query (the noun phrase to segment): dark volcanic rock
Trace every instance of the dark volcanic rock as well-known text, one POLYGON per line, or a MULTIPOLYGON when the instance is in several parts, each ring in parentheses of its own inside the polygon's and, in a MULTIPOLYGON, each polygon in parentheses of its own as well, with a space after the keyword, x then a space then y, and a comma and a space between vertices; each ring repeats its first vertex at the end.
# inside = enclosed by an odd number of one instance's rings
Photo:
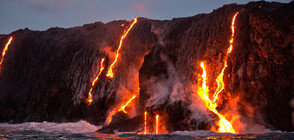
POLYGON ((0 35, 0 44, 1 50, 10 36, 14 37, 5 57, 0 73, 0 122, 46 121, 65 122, 83 119, 97 125, 103 124, 110 109, 121 101, 124 96, 121 92, 135 93, 137 89, 136 84, 140 84, 140 95, 136 104, 137 116, 132 118, 121 112, 114 116, 114 121, 109 126, 105 126, 98 132, 111 133, 115 130, 122 131, 141 131, 143 126, 143 114, 146 109, 153 117, 156 113, 166 118, 164 122, 167 131, 204 129, 209 129, 216 119, 209 113, 211 119, 198 119, 207 117, 200 111, 195 111, 192 105, 193 88, 197 83, 197 75, 203 73, 199 65, 201 60, 207 63, 209 87, 216 88, 214 80, 220 72, 224 63, 225 53, 229 45, 231 20, 236 11, 240 12, 236 20, 234 43, 234 49, 228 57, 228 65, 224 74, 224 81, 226 85, 224 92, 228 93, 232 96, 223 95, 224 101, 218 110, 223 111, 229 102, 228 98, 239 97, 238 110, 242 116, 268 128, 289 131, 293 130, 290 103, 294 98, 293 66, 294 48, 294 1, 287 4, 262 2, 251 2, 245 5, 226 5, 208 14, 200 14, 195 16, 162 21, 139 18, 137 23, 125 38, 117 65, 114 70, 115 75, 113 79, 106 78, 107 69, 113 60, 121 36, 129 21, 115 21, 105 24, 98 22, 68 29, 58 28, 52 28, 45 31, 18 30, 8 35, 0 35), (92 105, 88 106, 85 102, 92 81, 99 71, 101 58, 106 58, 105 68, 94 88, 92 105))
POLYGON ((123 115, 127 115, 122 112, 119 112, 113 116, 113 121, 108 125, 96 131, 97 132, 103 133, 107 133, 109 134, 114 133, 114 129, 115 131, 124 132, 137 132, 142 130, 139 130, 143 128, 143 123, 144 119, 142 115, 140 115, 130 119, 131 118, 127 118, 123 115), (115 120, 116 119, 118 120, 115 120))

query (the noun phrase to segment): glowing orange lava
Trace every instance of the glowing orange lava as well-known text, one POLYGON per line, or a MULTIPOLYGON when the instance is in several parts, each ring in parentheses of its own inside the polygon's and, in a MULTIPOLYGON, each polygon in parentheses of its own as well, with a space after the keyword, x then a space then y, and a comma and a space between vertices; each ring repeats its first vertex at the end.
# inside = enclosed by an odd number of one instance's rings
POLYGON ((131 102, 133 100, 136 98, 136 95, 133 95, 132 98, 129 99, 126 103, 121 105, 118 110, 115 109, 112 111, 111 112, 108 116, 105 123, 107 124, 107 125, 111 123, 112 119, 112 117, 116 112, 120 112, 121 111, 125 113, 127 113, 127 110, 126 112, 125 107, 127 107, 131 102))
POLYGON ((221 72, 217 78, 216 80, 217 84, 217 88, 213 96, 213 102, 215 102, 218 98, 219 93, 223 90, 225 85, 223 81, 223 77, 224 71, 227 66, 227 61, 228 57, 226 56, 232 52, 234 40, 235 28, 235 21, 237 16, 239 12, 238 13, 237 11, 233 17, 231 25, 231 37, 229 42, 230 44, 228 51, 227 49, 227 54, 226 54, 224 66, 221 72))
POLYGON ((227 61, 225 61, 225 64, 221 72, 217 78, 216 80, 217 84, 217 88, 214 94, 213 95, 213 102, 215 102, 218 98, 219 93, 223 90, 225 85, 223 81, 223 77, 224 71, 227 66, 227 61))
POLYGON ((158 119, 159 121, 159 115, 156 115, 156 134, 158 134, 158 128, 159 124, 157 123, 159 123, 158 119))
MULTIPOLYGON (((133 21, 129 27, 129 28, 126 29, 121 37, 118 49, 117 50, 115 59, 110 66, 108 71, 106 75, 109 78, 113 78, 114 74, 113 73, 113 69, 115 66, 118 60, 120 50, 122 46, 123 42, 123 41, 126 37, 129 32, 137 22, 137 17, 135 17, 133 21)), ((125 113, 127 113, 125 109, 125 107, 129 105, 133 99, 135 99, 137 95, 133 95, 126 103, 121 105, 117 111, 117 108, 116 108, 108 114, 108 116, 105 123, 108 125, 112 121, 112 117, 116 112, 123 111, 125 113)), ((121 26, 125 26, 123 23, 121 26)), ((139 87, 138 88, 139 90, 139 87)))
POLYGON ((106 76, 110 78, 113 78, 114 74, 113 73, 113 69, 115 65, 117 62, 119 56, 119 52, 122 46, 124 38, 125 38, 134 25, 135 24, 137 23, 137 17, 135 17, 131 25, 130 26, 124 33, 121 37, 118 49, 117 48, 117 53, 115 59, 111 65, 106 76))
POLYGON ((105 65, 104 67, 104 62, 105 58, 104 57, 101 61, 100 68, 100 70, 98 74, 94 80, 92 81, 92 85, 90 90, 88 94, 88 99, 87 97, 86 102, 89 106, 91 104, 93 100, 92 97, 92 91, 94 87, 94 86, 97 82, 99 78, 99 77, 104 69, 105 65))
POLYGON ((223 79, 224 71, 227 66, 227 55, 231 53, 233 49, 234 36, 235 30, 235 21, 238 14, 238 11, 234 16, 231 25, 231 32, 232 32, 230 40, 230 45, 227 51, 227 53, 224 61, 224 67, 223 67, 221 72, 217 78, 216 80, 217 84, 217 88, 212 96, 213 100, 212 101, 209 97, 209 88, 206 83, 207 77, 206 70, 204 62, 201 62, 200 65, 203 71, 202 76, 202 83, 201 88, 198 88, 198 94, 204 102, 206 107, 211 111, 216 114, 219 118, 220 119, 218 123, 219 128, 218 131, 221 132, 225 132, 236 133, 231 123, 225 117, 225 116, 220 114, 216 109, 218 105, 216 102, 217 99, 219 99, 219 95, 223 90, 225 86, 223 79))
POLYGON ((144 134, 147 134, 147 121, 146 123, 147 119, 147 112, 145 110, 144 115, 144 134))
MULTIPOLYGON (((119 53, 123 43, 123 41, 129 32, 137 22, 137 17, 135 17, 133 21, 129 27, 129 28, 126 29, 121 37, 118 49, 117 48, 117 53, 115 59, 112 64, 111 64, 107 73, 106 76, 110 78, 113 78, 114 74, 113 73, 113 69, 117 62, 118 61, 119 53)), ((127 113, 125 109, 125 107, 126 107, 131 103, 133 99, 135 99, 137 95, 133 95, 126 103, 121 105, 118 110, 117 108, 114 109, 109 113, 105 123, 105 124, 109 125, 112 120, 112 116, 117 112, 120 112, 121 111, 125 113, 127 113)), ((125 24, 121 25, 121 26, 125 26, 123 25, 125 24)), ((139 90, 139 87, 138 88, 139 90)))
POLYGON ((10 44, 13 39, 13 37, 10 37, 4 48, 2 52, 2 57, 0 63, 0 68, 1 70, 2 63, 3 63, 6 52, 7 51, 10 44))
POLYGON ((198 88, 198 94, 204 102, 206 107, 211 111, 215 113, 220 119, 218 123, 219 128, 219 132, 226 132, 235 133, 235 131, 232 126, 230 122, 222 115, 216 110, 217 104, 209 99, 209 94, 208 96, 209 91, 209 87, 206 84, 207 77, 206 73, 205 66, 204 62, 201 62, 200 65, 203 70, 202 77, 202 88, 198 88))
POLYGON ((125 107, 129 105, 132 100, 136 98, 136 95, 133 95, 131 99, 128 100, 125 104, 121 105, 120 109, 117 111, 124 111, 122 112, 127 113, 125 109, 125 107))

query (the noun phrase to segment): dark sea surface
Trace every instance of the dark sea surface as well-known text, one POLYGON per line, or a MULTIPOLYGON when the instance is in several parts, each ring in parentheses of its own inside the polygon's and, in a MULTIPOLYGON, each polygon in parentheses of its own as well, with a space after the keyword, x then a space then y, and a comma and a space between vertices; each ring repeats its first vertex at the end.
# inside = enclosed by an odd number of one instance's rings
POLYGON ((94 132, 101 127, 95 126, 90 124, 85 121, 80 121, 73 123, 62 123, 40 122, 32 122, 17 124, 0 123, 0 139, 62 139, 172 139, 176 140, 187 139, 277 139, 294 140, 294 132, 269 131, 265 132, 254 133, 242 134, 218 133, 211 131, 178 131, 168 134, 163 134, 153 135, 149 134, 145 135, 133 133, 125 133, 117 132, 114 134, 105 134, 94 132))

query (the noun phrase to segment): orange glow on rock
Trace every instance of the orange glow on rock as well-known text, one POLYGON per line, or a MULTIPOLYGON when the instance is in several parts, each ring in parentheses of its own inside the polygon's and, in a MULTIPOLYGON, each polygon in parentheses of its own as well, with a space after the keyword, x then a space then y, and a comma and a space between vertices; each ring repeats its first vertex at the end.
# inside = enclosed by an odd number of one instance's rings
POLYGON ((112 119, 112 116, 117 112, 114 110, 110 112, 105 122, 106 125, 109 125, 111 123, 112 119))
POLYGON ((94 86, 97 82, 99 79, 99 77, 104 69, 105 65, 104 67, 104 62, 105 58, 104 57, 101 61, 100 68, 100 70, 98 74, 94 80, 92 82, 91 88, 88 94, 88 99, 87 97, 86 102, 89 106, 91 104, 93 100, 92 97, 92 91, 94 87, 94 86))
MULTIPOLYGON (((114 75, 113 70, 113 69, 115 66, 118 60, 119 55, 121 47, 122 47, 123 41, 126 37, 129 32, 137 22, 137 18, 136 16, 130 26, 126 29, 121 37, 120 41, 119 46, 116 52, 116 56, 115 59, 110 66, 108 71, 106 75, 107 77, 112 79, 114 75)), ((132 101, 133 100, 135 99, 137 95, 133 95, 125 104, 123 104, 119 107, 117 107, 114 109, 109 113, 105 123, 105 124, 109 125, 112 120, 112 116, 117 112, 120 112, 121 111, 127 114, 127 111, 125 109, 132 101)), ((123 23, 121 26, 125 26, 123 23)), ((138 88, 139 90, 139 87, 138 88)))
POLYGON ((231 53, 232 49, 233 49, 233 45, 235 32, 235 22, 236 18, 239 13, 240 12, 236 12, 233 18, 231 25, 231 38, 229 42, 230 42, 230 46, 227 52, 227 54, 231 53))
POLYGON ((13 39, 13 37, 10 37, 4 48, 2 52, 2 57, 0 63, 0 68, 1 70, 2 63, 3 63, 6 52, 7 51, 10 44, 13 39))
MULTIPOLYGON (((200 65, 203 71, 202 76, 202 83, 201 87, 199 84, 198 93, 198 94, 204 102, 206 108, 216 114, 219 118, 220 119, 217 124, 219 127, 218 131, 221 132, 225 132, 236 133, 232 125, 232 123, 227 120, 224 115, 220 114, 216 109, 218 105, 215 101, 219 99, 219 95, 223 90, 225 86, 225 84, 223 80, 223 77, 225 69, 227 66, 227 61, 228 57, 226 56, 232 52, 233 48, 234 39, 235 29, 235 21, 238 14, 238 11, 234 16, 232 20, 231 27, 231 37, 229 41, 230 45, 227 51, 227 53, 224 61, 224 67, 223 67, 221 72, 218 76, 216 80, 217 86, 217 88, 212 96, 213 100, 212 101, 209 97, 209 88, 206 83, 207 77, 206 70, 204 62, 201 62, 200 65)), ((198 81, 199 83, 201 82, 199 81, 198 81)))
POLYGON ((118 60, 120 50, 122 46, 123 42, 123 41, 127 35, 134 25, 135 24, 137 23, 137 17, 135 17, 132 23, 128 29, 126 30, 125 31, 121 37, 118 49, 117 48, 117 53, 115 59, 111 65, 106 76, 110 78, 113 78, 114 74, 113 73, 113 69, 115 66, 118 60))
POLYGON ((105 123, 107 124, 107 125, 111 123, 112 119, 112 116, 116 114, 115 113, 122 111, 123 112, 127 114, 127 111, 125 109, 132 101, 133 100, 136 98, 136 95, 133 95, 128 101, 120 106, 119 109, 115 109, 112 111, 111 112, 108 116, 105 123))
POLYGON ((216 114, 220 119, 218 123, 219 128, 219 132, 226 132, 235 133, 235 131, 232 126, 230 122, 222 115, 216 110, 217 105, 218 106, 215 102, 210 100, 208 93, 209 93, 209 88, 206 84, 207 77, 206 74, 206 70, 204 62, 201 62, 200 65, 203 70, 202 77, 202 84, 201 88, 198 88, 198 94, 203 101, 204 101, 206 108, 216 114))
POLYGON ((129 105, 132 100, 136 98, 136 95, 133 95, 131 99, 128 100, 125 104, 121 105, 120 109, 117 111, 124 111, 122 112, 127 113, 127 110, 126 112, 125 107, 129 105))
POLYGON ((228 57, 227 56, 232 52, 233 48, 234 39, 235 29, 235 21, 237 16, 239 12, 237 12, 233 17, 231 25, 231 35, 230 42, 229 40, 230 45, 227 51, 227 52, 225 59, 224 67, 223 67, 221 72, 217 78, 216 80, 217 84, 217 88, 213 96, 213 102, 215 102, 218 98, 218 96, 222 90, 223 90, 225 85, 223 81, 223 79, 224 71, 227 66, 227 61, 228 57))
POLYGON ((223 81, 223 77, 224 71, 227 66, 227 62, 226 60, 225 65, 222 70, 220 74, 219 75, 216 80, 217 84, 217 88, 214 94, 213 95, 213 102, 215 102, 218 98, 219 93, 223 90, 225 85, 223 81))

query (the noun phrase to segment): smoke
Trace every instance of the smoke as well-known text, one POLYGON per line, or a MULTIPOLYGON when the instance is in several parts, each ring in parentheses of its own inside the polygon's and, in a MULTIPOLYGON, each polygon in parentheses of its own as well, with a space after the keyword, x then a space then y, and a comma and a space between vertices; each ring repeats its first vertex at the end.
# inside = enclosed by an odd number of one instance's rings
POLYGON ((161 25, 153 25, 151 27, 151 32, 152 32, 157 36, 158 42, 161 46, 165 47, 166 46, 166 42, 165 42, 163 37, 167 35, 163 35, 166 34, 167 30, 165 25, 164 27, 162 24, 162 27, 156 27, 161 25))
POLYGON ((265 132, 269 132, 273 130, 264 127, 269 125, 265 123, 262 113, 258 110, 260 110, 259 108, 255 107, 248 103, 239 99, 242 99, 238 96, 236 97, 230 97, 227 104, 225 106, 220 112, 225 113, 225 117, 229 120, 231 120, 231 122, 236 132, 241 133, 250 133, 265 132))
POLYGON ((190 96, 191 103, 189 107, 190 111, 191 109, 192 115, 191 117, 197 122, 210 122, 212 120, 210 116, 206 107, 203 102, 200 98, 197 93, 198 90, 196 85, 193 83, 191 83, 189 87, 190 87, 190 93, 192 93, 191 98, 190 96))
MULTIPOLYGON (((107 114, 108 116, 106 122, 107 125, 109 119, 118 111, 122 105, 124 105, 136 94, 136 98, 131 101, 126 107, 125 110, 127 111, 127 115, 132 118, 133 117, 137 115, 138 115, 137 109, 139 102, 139 71, 144 61, 144 56, 139 56, 139 60, 135 59, 140 63, 133 63, 133 65, 129 65, 127 60, 122 61, 118 61, 116 68, 115 66, 116 72, 113 74, 117 75, 111 80, 111 86, 116 85, 118 86, 111 87, 109 88, 114 90, 116 94, 115 97, 115 103, 112 108, 109 109, 107 114), (112 114, 114 110, 114 114, 112 114)), ((115 59, 116 53, 109 47, 105 47, 103 50, 112 61, 115 59)), ((109 98, 113 95, 108 95, 109 98)), ((128 59, 126 58, 120 58, 123 59, 128 59)))
POLYGON ((104 52, 106 56, 108 56, 110 60, 114 60, 116 55, 116 50, 115 52, 111 46, 107 46, 102 48, 101 47, 100 52, 104 52))
POLYGON ((178 76, 178 73, 175 68, 173 64, 169 61, 168 57, 163 54, 160 54, 160 56, 161 60, 167 64, 167 76, 163 75, 161 75, 157 77, 153 76, 148 80, 149 90, 147 93, 151 96, 148 102, 147 101, 147 106, 159 105, 162 104, 167 101, 171 104, 176 101, 185 101, 185 95, 183 86, 178 76))
POLYGON ((146 16, 147 16, 148 12, 151 7, 150 2, 145 2, 147 3, 138 3, 134 5, 136 6, 134 6, 136 10, 141 14, 139 15, 146 16))
MULTIPOLYGON (((191 118, 197 122, 207 122, 211 121, 211 117, 210 117, 206 107, 202 103, 202 101, 197 94, 197 86, 193 83, 187 83, 183 84, 183 83, 179 77, 179 72, 175 68, 173 64, 169 61, 167 56, 161 54, 161 60, 167 64, 167 74, 168 74, 167 78, 163 75, 156 77, 151 77, 148 84, 150 88, 147 92, 150 96, 148 103, 147 101, 147 106, 158 105, 162 104, 166 101, 171 104, 176 101, 182 101, 186 103, 191 103, 188 107, 192 114, 191 118)), ((153 25, 150 30, 157 36, 158 42, 160 46, 164 47, 168 44, 170 40, 164 38, 166 33, 168 32, 167 26, 163 25, 153 25)))

